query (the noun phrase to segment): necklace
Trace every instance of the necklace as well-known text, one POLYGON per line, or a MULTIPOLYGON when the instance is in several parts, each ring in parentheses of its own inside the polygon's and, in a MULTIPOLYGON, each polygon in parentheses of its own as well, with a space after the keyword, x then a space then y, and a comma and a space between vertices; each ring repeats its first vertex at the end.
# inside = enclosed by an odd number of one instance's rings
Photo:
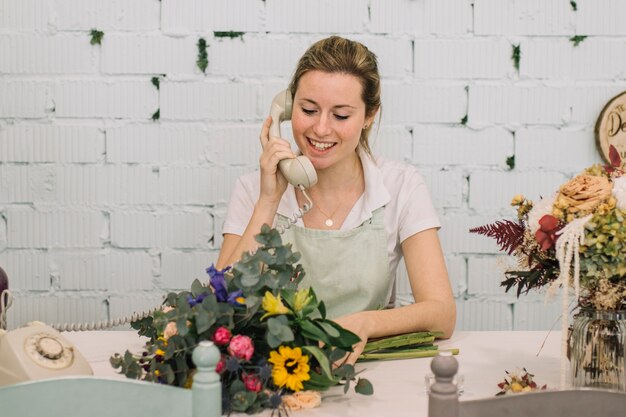
POLYGON ((316 206, 321 213, 325 216, 327 217, 324 223, 327 227, 332 227, 334 224, 334 220, 333 222, 332 218, 337 212, 341 206, 341 204, 337 207, 331 215, 329 215, 324 211, 321 208, 318 203, 316 206))
MULTIPOLYGON (((323 222, 328 228, 333 227, 334 223, 333 218, 342 206, 344 202, 340 201, 339 205, 335 209, 330 215, 323 210, 318 204, 314 204, 313 207, 314 209, 316 207, 327 219, 323 222)), ((362 173, 362 167, 359 162, 357 170, 357 173, 351 181, 346 187, 346 188, 350 189, 361 177, 362 173)))

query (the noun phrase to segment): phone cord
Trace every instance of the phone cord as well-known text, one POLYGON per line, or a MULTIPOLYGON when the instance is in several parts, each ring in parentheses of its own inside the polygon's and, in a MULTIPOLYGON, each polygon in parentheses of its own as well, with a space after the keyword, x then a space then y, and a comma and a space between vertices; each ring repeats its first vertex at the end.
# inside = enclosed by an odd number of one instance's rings
POLYGON ((13 298, 9 289, 4 289, 0 295, 0 329, 5 330, 7 329, 7 310, 12 306, 13 298))
POLYGON ((59 331, 82 331, 101 330, 125 324, 145 318, 151 315, 155 312, 161 310, 161 306, 140 312, 136 312, 128 316, 115 319, 103 320, 104 321, 85 323, 59 323, 51 325, 51 327, 59 331))
POLYGON ((293 225, 297 223, 298 219, 301 218, 309 211, 313 208, 313 202, 307 194, 303 185, 299 184, 297 187, 300 189, 307 201, 293 216, 292 218, 287 218, 288 222, 285 226, 281 224, 276 226, 277 231, 282 235, 283 233, 293 225))

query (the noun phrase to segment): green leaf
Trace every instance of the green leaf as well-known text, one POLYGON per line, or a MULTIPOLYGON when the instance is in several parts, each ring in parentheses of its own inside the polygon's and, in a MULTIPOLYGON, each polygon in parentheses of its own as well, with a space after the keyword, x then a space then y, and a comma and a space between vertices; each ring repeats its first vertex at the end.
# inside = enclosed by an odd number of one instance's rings
POLYGON ((320 341, 326 344, 332 344, 329 337, 318 327, 309 319, 305 319, 300 322, 300 326, 302 331, 302 336, 306 338, 313 339, 313 340, 320 341))
POLYGON ((328 357, 329 357, 329 361, 334 362, 336 362, 342 359, 348 352, 340 348, 334 348, 330 353, 328 357))
POLYGON ((179 317, 176 321, 176 325, 177 329, 179 335, 184 337, 188 332, 187 321, 187 317, 184 315, 179 317))
POLYGON ((294 335, 292 329, 289 327, 287 318, 283 315, 279 316, 273 317, 267 320, 268 326, 268 332, 277 339, 284 343, 285 342, 289 342, 294 340, 294 335))
POLYGON ((313 356, 319 364, 324 376, 326 376, 329 380, 338 381, 334 376, 332 371, 330 362, 328 358, 320 348, 316 346, 302 346, 301 349, 313 356))
POLYGON ((202 308, 197 310, 197 314, 195 320, 196 329, 198 334, 202 333, 210 329, 211 326, 216 322, 216 318, 214 312, 209 312, 202 308))
POLYGON ((318 304, 318 309, 320 313, 322 319, 326 319, 326 310, 325 305, 323 301, 320 301, 319 306, 318 304))
POLYGON ((334 369, 333 374, 338 377, 349 380, 355 377, 355 370, 353 365, 348 364, 344 364, 334 369))
POLYGON ((359 378, 355 386, 355 392, 356 392, 363 395, 372 395, 374 391, 373 387, 369 380, 363 378, 359 378))
POLYGON ((311 371, 309 375, 310 375, 310 379, 308 381, 304 381, 303 384, 305 390, 312 390, 323 391, 328 390, 328 388, 337 384, 337 381, 333 379, 329 379, 329 378, 316 372, 311 371))
POLYGON ((192 282, 191 289, 191 293, 193 296, 195 298, 204 293, 205 293, 210 290, 205 286, 197 279, 196 279, 192 282))
MULTIPOLYGON (((332 338, 339 338, 341 337, 341 333, 331 324, 327 321, 319 320, 315 322, 317 323, 316 324, 321 327, 323 331, 325 331, 328 336, 332 338)), ((360 342, 360 337, 359 340, 360 342)))
POLYGON ((93 45, 101 45, 102 39, 105 33, 96 29, 92 29, 90 32, 90 38, 91 36, 90 44, 93 45))
POLYGON ((332 345, 351 351, 353 346, 361 341, 360 337, 348 330, 344 328, 335 322, 330 320, 324 320, 324 322, 332 326, 340 332, 340 336, 332 339, 332 345))

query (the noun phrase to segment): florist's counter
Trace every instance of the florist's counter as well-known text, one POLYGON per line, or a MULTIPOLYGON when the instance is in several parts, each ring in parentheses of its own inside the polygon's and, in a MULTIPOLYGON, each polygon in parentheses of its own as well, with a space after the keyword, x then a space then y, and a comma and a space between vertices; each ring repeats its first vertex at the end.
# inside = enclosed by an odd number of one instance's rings
MULTIPOLYGON (((534 331, 509 331, 505 332, 456 332, 450 340, 436 341, 440 348, 460 348, 460 353, 457 357, 460 365, 459 374, 464 375, 464 393, 460 400, 492 397, 500 390, 496 385, 504 379, 505 370, 510 371, 523 367, 535 375, 534 380, 539 385, 547 384, 549 388, 559 388, 560 361, 559 356, 560 332, 534 331)), ((364 363, 357 365, 357 370, 365 369, 360 375, 371 380, 374 387, 374 396, 364 396, 355 394, 352 388, 345 396, 341 388, 335 388, 324 394, 322 406, 312 410, 304 410, 290 413, 294 417, 343 416, 365 417, 370 416, 418 417, 427 415, 428 401, 425 389, 425 376, 430 373, 431 358, 364 363)), ((123 353, 127 349, 136 352, 142 348, 142 341, 134 332, 126 331, 72 332, 63 334, 80 350, 90 363, 96 376, 126 378, 116 373, 109 363, 109 357, 114 353, 123 353)))

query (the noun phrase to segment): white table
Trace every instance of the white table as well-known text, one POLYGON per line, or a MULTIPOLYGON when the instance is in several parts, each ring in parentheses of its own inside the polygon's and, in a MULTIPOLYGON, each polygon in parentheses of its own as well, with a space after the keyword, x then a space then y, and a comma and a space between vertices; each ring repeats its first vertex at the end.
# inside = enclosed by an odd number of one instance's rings
MULTIPOLYGON (((540 385, 547 384, 549 388, 559 388, 560 356, 560 332, 534 331, 502 332, 456 332, 451 339, 437 342, 440 348, 452 347, 461 349, 457 358, 460 364, 459 373, 464 375, 465 391, 460 400, 492 397, 500 390, 496 385, 504 379, 505 370, 512 371, 524 367, 535 376, 535 381, 540 385)), ((293 413, 295 417, 349 416, 360 417, 371 416, 418 417, 427 415, 428 403, 424 380, 430 369, 431 358, 417 359, 366 363, 357 365, 357 370, 365 369, 361 376, 369 379, 374 387, 374 396, 364 396, 356 394, 352 390, 345 396, 340 388, 334 388, 325 393, 321 408, 293 413)), ((104 332, 84 332, 63 334, 80 350, 90 363, 96 376, 124 378, 109 365, 109 357, 115 352, 123 354, 126 349, 139 352, 144 342, 132 331, 109 331, 104 332)))

